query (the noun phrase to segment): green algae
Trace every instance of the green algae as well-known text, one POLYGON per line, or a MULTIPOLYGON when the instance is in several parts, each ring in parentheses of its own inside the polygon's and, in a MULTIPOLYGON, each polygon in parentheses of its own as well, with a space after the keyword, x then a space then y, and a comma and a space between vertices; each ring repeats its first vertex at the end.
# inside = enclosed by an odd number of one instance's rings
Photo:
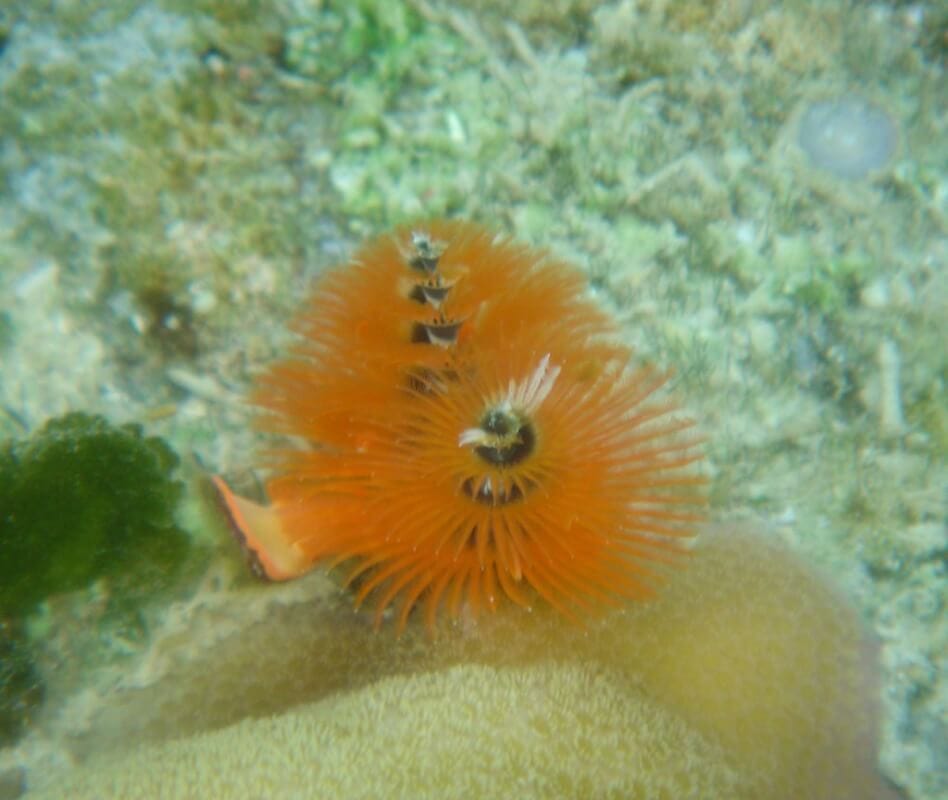
POLYGON ((179 476, 179 458, 161 438, 144 436, 138 425, 113 426, 102 417, 75 412, 51 420, 29 437, 0 444, 0 704, 0 745, 12 743, 25 729, 45 691, 46 681, 35 661, 55 634, 42 613, 43 601, 63 594, 87 592, 105 598, 98 635, 119 631, 126 641, 144 624, 139 613, 185 579, 199 549, 176 521, 186 488, 179 476))
POLYGON ((175 475, 179 457, 160 439, 144 436, 138 425, 113 426, 101 417, 73 412, 48 422, 29 439, 7 443, 0 451, 0 539, 0 617, 19 617, 49 595, 78 590, 99 579, 106 578, 122 602, 140 602, 170 584, 183 566, 191 546, 188 535, 176 524, 175 513, 185 488, 175 475))

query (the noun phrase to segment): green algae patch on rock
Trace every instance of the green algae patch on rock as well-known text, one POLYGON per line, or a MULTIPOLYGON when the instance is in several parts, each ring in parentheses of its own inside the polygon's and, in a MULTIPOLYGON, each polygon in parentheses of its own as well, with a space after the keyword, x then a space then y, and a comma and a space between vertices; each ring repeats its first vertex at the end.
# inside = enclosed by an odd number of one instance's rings
POLYGON ((117 597, 144 599, 165 586, 177 575, 191 547, 188 535, 176 525, 175 513, 185 487, 175 476, 179 458, 160 438, 144 437, 138 425, 113 426, 102 417, 72 412, 49 421, 30 438, 0 445, 0 617, 24 614, 49 595, 77 590, 102 577, 108 580, 117 597))

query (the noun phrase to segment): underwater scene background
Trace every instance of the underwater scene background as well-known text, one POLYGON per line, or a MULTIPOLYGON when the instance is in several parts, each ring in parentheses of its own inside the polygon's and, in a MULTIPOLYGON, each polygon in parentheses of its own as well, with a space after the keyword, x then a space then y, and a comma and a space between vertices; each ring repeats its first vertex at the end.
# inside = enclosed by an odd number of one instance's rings
MULTIPOLYGON (((580 796, 747 796, 734 755, 648 703, 625 709, 609 665, 534 663, 543 648, 622 652, 611 631, 594 626, 578 644, 543 615, 528 635, 507 618, 485 624, 485 647, 469 628, 441 654, 424 631, 374 631, 336 579, 321 570, 286 585, 255 581, 207 492, 206 476, 217 472, 252 490, 267 437, 257 431, 246 396, 253 377, 292 345, 291 320, 317 275, 347 259, 365 239, 407 223, 441 217, 476 221, 577 265, 588 276, 588 296, 619 321, 624 342, 644 361, 674 368, 673 388, 704 436, 710 518, 720 525, 767 532, 749 567, 769 576, 765 554, 792 551, 851 600, 871 642, 863 656, 882 670, 879 768, 894 796, 930 800, 948 795, 948 616, 945 612, 948 262, 948 11, 938 2, 619 0, 615 1, 239 0, 41 0, 0 6, 0 798, 127 795, 113 776, 134 771, 140 796, 236 797, 266 783, 251 766, 278 762, 306 797, 306 765, 322 756, 334 764, 337 796, 360 796, 358 757, 390 705, 408 729, 391 728, 388 752, 410 775, 392 795, 427 796, 439 716, 452 702, 459 710, 446 729, 496 736, 505 708, 552 695, 590 712, 588 740, 508 731, 538 774, 510 779, 522 796, 554 796, 563 786, 542 770, 568 764, 580 796), (631 794, 602 753, 627 756, 651 776, 631 794), (432 742, 403 746, 427 719, 432 742)), ((776 571, 772 625, 804 625, 805 615, 782 614, 794 595, 776 571)), ((474 783, 486 797, 512 766, 500 760, 474 783)), ((640 653, 668 654, 660 639, 640 653)), ((825 622, 831 604, 808 612, 825 622)))

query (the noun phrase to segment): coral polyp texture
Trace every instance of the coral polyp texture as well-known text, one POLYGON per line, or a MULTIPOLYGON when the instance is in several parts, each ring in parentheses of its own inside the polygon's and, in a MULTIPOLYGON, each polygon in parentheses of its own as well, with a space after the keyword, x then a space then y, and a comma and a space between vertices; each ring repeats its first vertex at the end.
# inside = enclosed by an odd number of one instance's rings
POLYGON ((876 770, 879 705, 875 651, 856 614, 836 591, 767 532, 722 526, 703 530, 692 565, 650 603, 629 604, 578 628, 546 606, 529 616, 502 610, 479 621, 475 632, 452 626, 434 647, 415 625, 399 639, 376 635, 346 612, 337 587, 315 573, 312 587, 292 601, 269 605, 275 592, 242 592, 177 623, 148 662, 153 669, 131 675, 124 689, 109 692, 105 712, 91 715, 88 697, 82 699, 83 725, 71 749, 82 766, 56 776, 47 767, 29 776, 30 798, 217 798, 303 797, 426 798, 720 798, 730 800, 897 800, 876 770), (245 624, 219 638, 226 609, 245 624), (268 613, 247 613, 257 605, 248 594, 267 599, 268 613))
POLYGON ((663 565, 684 553, 700 511, 702 478, 692 467, 701 457, 693 425, 662 392, 669 376, 653 368, 636 365, 611 316, 585 297, 586 283, 582 272, 545 254, 464 222, 435 222, 399 230, 367 244, 349 263, 324 275, 297 325, 300 341, 291 356, 260 376, 252 401, 264 410, 261 426, 306 443, 273 451, 266 507, 235 496, 219 478, 216 483, 232 523, 261 573, 275 579, 294 577, 320 562, 342 565, 360 604, 372 597, 379 619, 394 605, 400 629, 416 607, 431 626, 442 607, 452 616, 495 608, 503 598, 529 608, 539 599, 574 618, 624 599, 648 597, 662 580, 663 565))

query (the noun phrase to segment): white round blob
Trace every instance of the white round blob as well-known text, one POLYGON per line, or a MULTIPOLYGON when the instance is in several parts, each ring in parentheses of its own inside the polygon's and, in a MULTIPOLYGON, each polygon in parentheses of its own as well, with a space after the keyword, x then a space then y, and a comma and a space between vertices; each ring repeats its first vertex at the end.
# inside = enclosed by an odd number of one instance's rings
POLYGON ((840 178, 858 180, 886 166, 897 150, 898 133, 896 125, 883 108, 859 96, 845 95, 837 98, 815 102, 805 109, 799 120, 797 135, 798 144, 813 166, 840 178))

